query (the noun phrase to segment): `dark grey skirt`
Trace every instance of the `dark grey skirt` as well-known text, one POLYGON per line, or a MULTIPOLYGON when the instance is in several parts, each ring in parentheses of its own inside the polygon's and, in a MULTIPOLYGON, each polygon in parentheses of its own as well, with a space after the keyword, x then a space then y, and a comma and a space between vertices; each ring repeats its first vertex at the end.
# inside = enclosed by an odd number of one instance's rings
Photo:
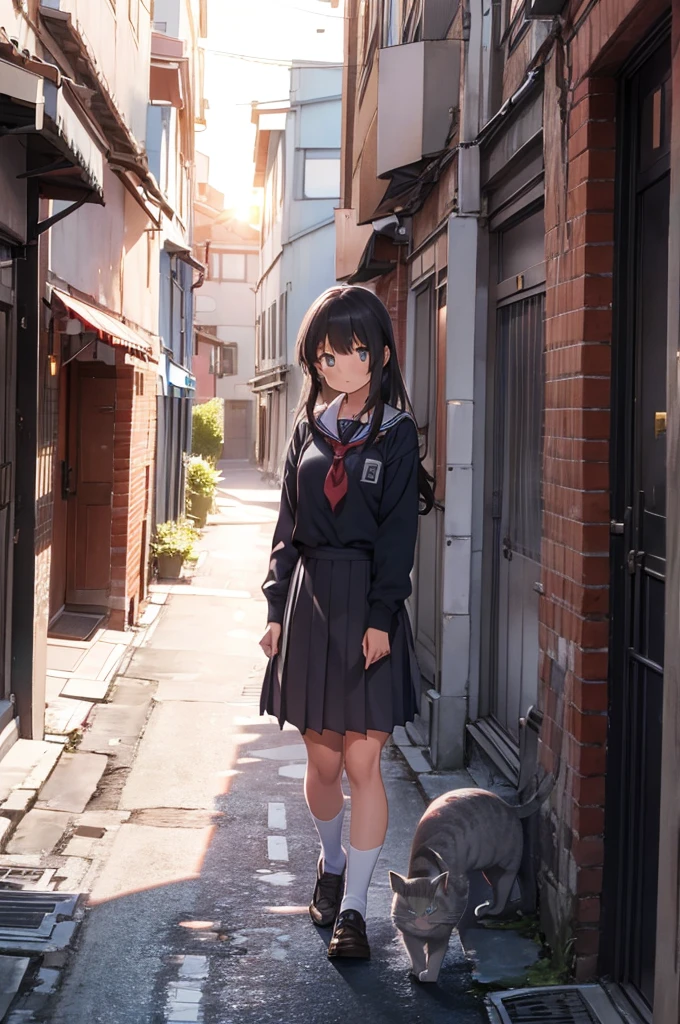
POLYGON ((276 717, 282 728, 284 721, 293 724, 303 733, 308 728, 318 732, 328 729, 343 734, 349 731, 365 734, 368 729, 391 733, 394 727, 412 721, 418 711, 421 685, 410 622, 403 605, 394 616, 390 637, 390 654, 365 670, 362 642, 366 628, 372 563, 370 553, 355 549, 304 548, 291 580, 283 622, 279 653, 269 660, 262 691, 260 710, 276 717))

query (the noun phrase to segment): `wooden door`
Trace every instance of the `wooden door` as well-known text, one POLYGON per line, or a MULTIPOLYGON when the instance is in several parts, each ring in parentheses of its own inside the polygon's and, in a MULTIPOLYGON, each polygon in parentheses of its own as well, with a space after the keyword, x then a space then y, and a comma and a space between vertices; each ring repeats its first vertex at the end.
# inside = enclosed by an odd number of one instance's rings
POLYGON ((77 367, 74 374, 74 400, 71 405, 70 442, 68 511, 67 604, 107 607, 111 580, 111 538, 113 483, 113 455, 116 382, 114 377, 95 376, 87 367, 77 367))

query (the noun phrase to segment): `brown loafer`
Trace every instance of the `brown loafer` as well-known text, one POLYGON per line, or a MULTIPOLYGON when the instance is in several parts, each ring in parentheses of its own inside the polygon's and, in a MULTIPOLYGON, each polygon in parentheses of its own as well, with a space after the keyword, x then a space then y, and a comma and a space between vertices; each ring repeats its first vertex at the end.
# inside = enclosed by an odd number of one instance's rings
POLYGON ((370 949, 367 938, 365 921, 360 913, 354 910, 347 910, 338 915, 328 950, 328 958, 347 958, 370 959, 370 949))
POLYGON ((339 875, 328 872, 322 870, 322 858, 320 856, 317 867, 317 879, 312 900, 309 906, 309 912, 312 922, 319 927, 329 927, 336 921, 344 891, 345 870, 339 875))

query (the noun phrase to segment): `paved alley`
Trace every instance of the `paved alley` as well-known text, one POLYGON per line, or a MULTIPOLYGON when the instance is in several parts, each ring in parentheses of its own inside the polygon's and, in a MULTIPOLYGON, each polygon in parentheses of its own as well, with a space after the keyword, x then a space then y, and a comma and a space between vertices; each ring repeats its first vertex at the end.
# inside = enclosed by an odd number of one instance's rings
POLYGON ((256 473, 238 464, 225 464, 217 514, 204 532, 199 562, 190 579, 155 591, 154 600, 166 602, 145 643, 134 651, 113 697, 141 707, 150 701, 145 728, 133 757, 105 776, 82 820, 107 824, 107 840, 90 840, 86 856, 93 859, 90 905, 48 1019, 54 1024, 162 1024, 166 1022, 330 1024, 359 1019, 395 1024, 484 1022, 486 1015, 480 998, 470 992, 470 971, 457 939, 453 940, 438 986, 421 986, 409 979, 407 957, 389 919, 388 867, 405 872, 412 832, 424 806, 413 778, 395 746, 385 751, 385 772, 392 812, 387 841, 371 888, 368 921, 373 960, 336 966, 325 958, 329 932, 315 930, 307 914, 317 855, 316 840, 303 798, 304 748, 296 731, 259 717, 257 703, 265 660, 258 647, 267 607, 260 593, 277 506, 277 493, 265 487, 256 473))

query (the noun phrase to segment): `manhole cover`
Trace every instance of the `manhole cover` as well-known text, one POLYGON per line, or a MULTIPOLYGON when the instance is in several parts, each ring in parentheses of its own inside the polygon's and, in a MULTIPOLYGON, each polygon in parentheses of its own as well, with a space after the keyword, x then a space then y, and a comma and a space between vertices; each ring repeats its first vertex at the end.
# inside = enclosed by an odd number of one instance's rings
POLYGON ((492 994, 488 997, 490 1016, 492 1020, 501 1024, 569 1024, 609 1024, 620 1019, 603 989, 596 985, 584 985, 534 989, 492 994))

